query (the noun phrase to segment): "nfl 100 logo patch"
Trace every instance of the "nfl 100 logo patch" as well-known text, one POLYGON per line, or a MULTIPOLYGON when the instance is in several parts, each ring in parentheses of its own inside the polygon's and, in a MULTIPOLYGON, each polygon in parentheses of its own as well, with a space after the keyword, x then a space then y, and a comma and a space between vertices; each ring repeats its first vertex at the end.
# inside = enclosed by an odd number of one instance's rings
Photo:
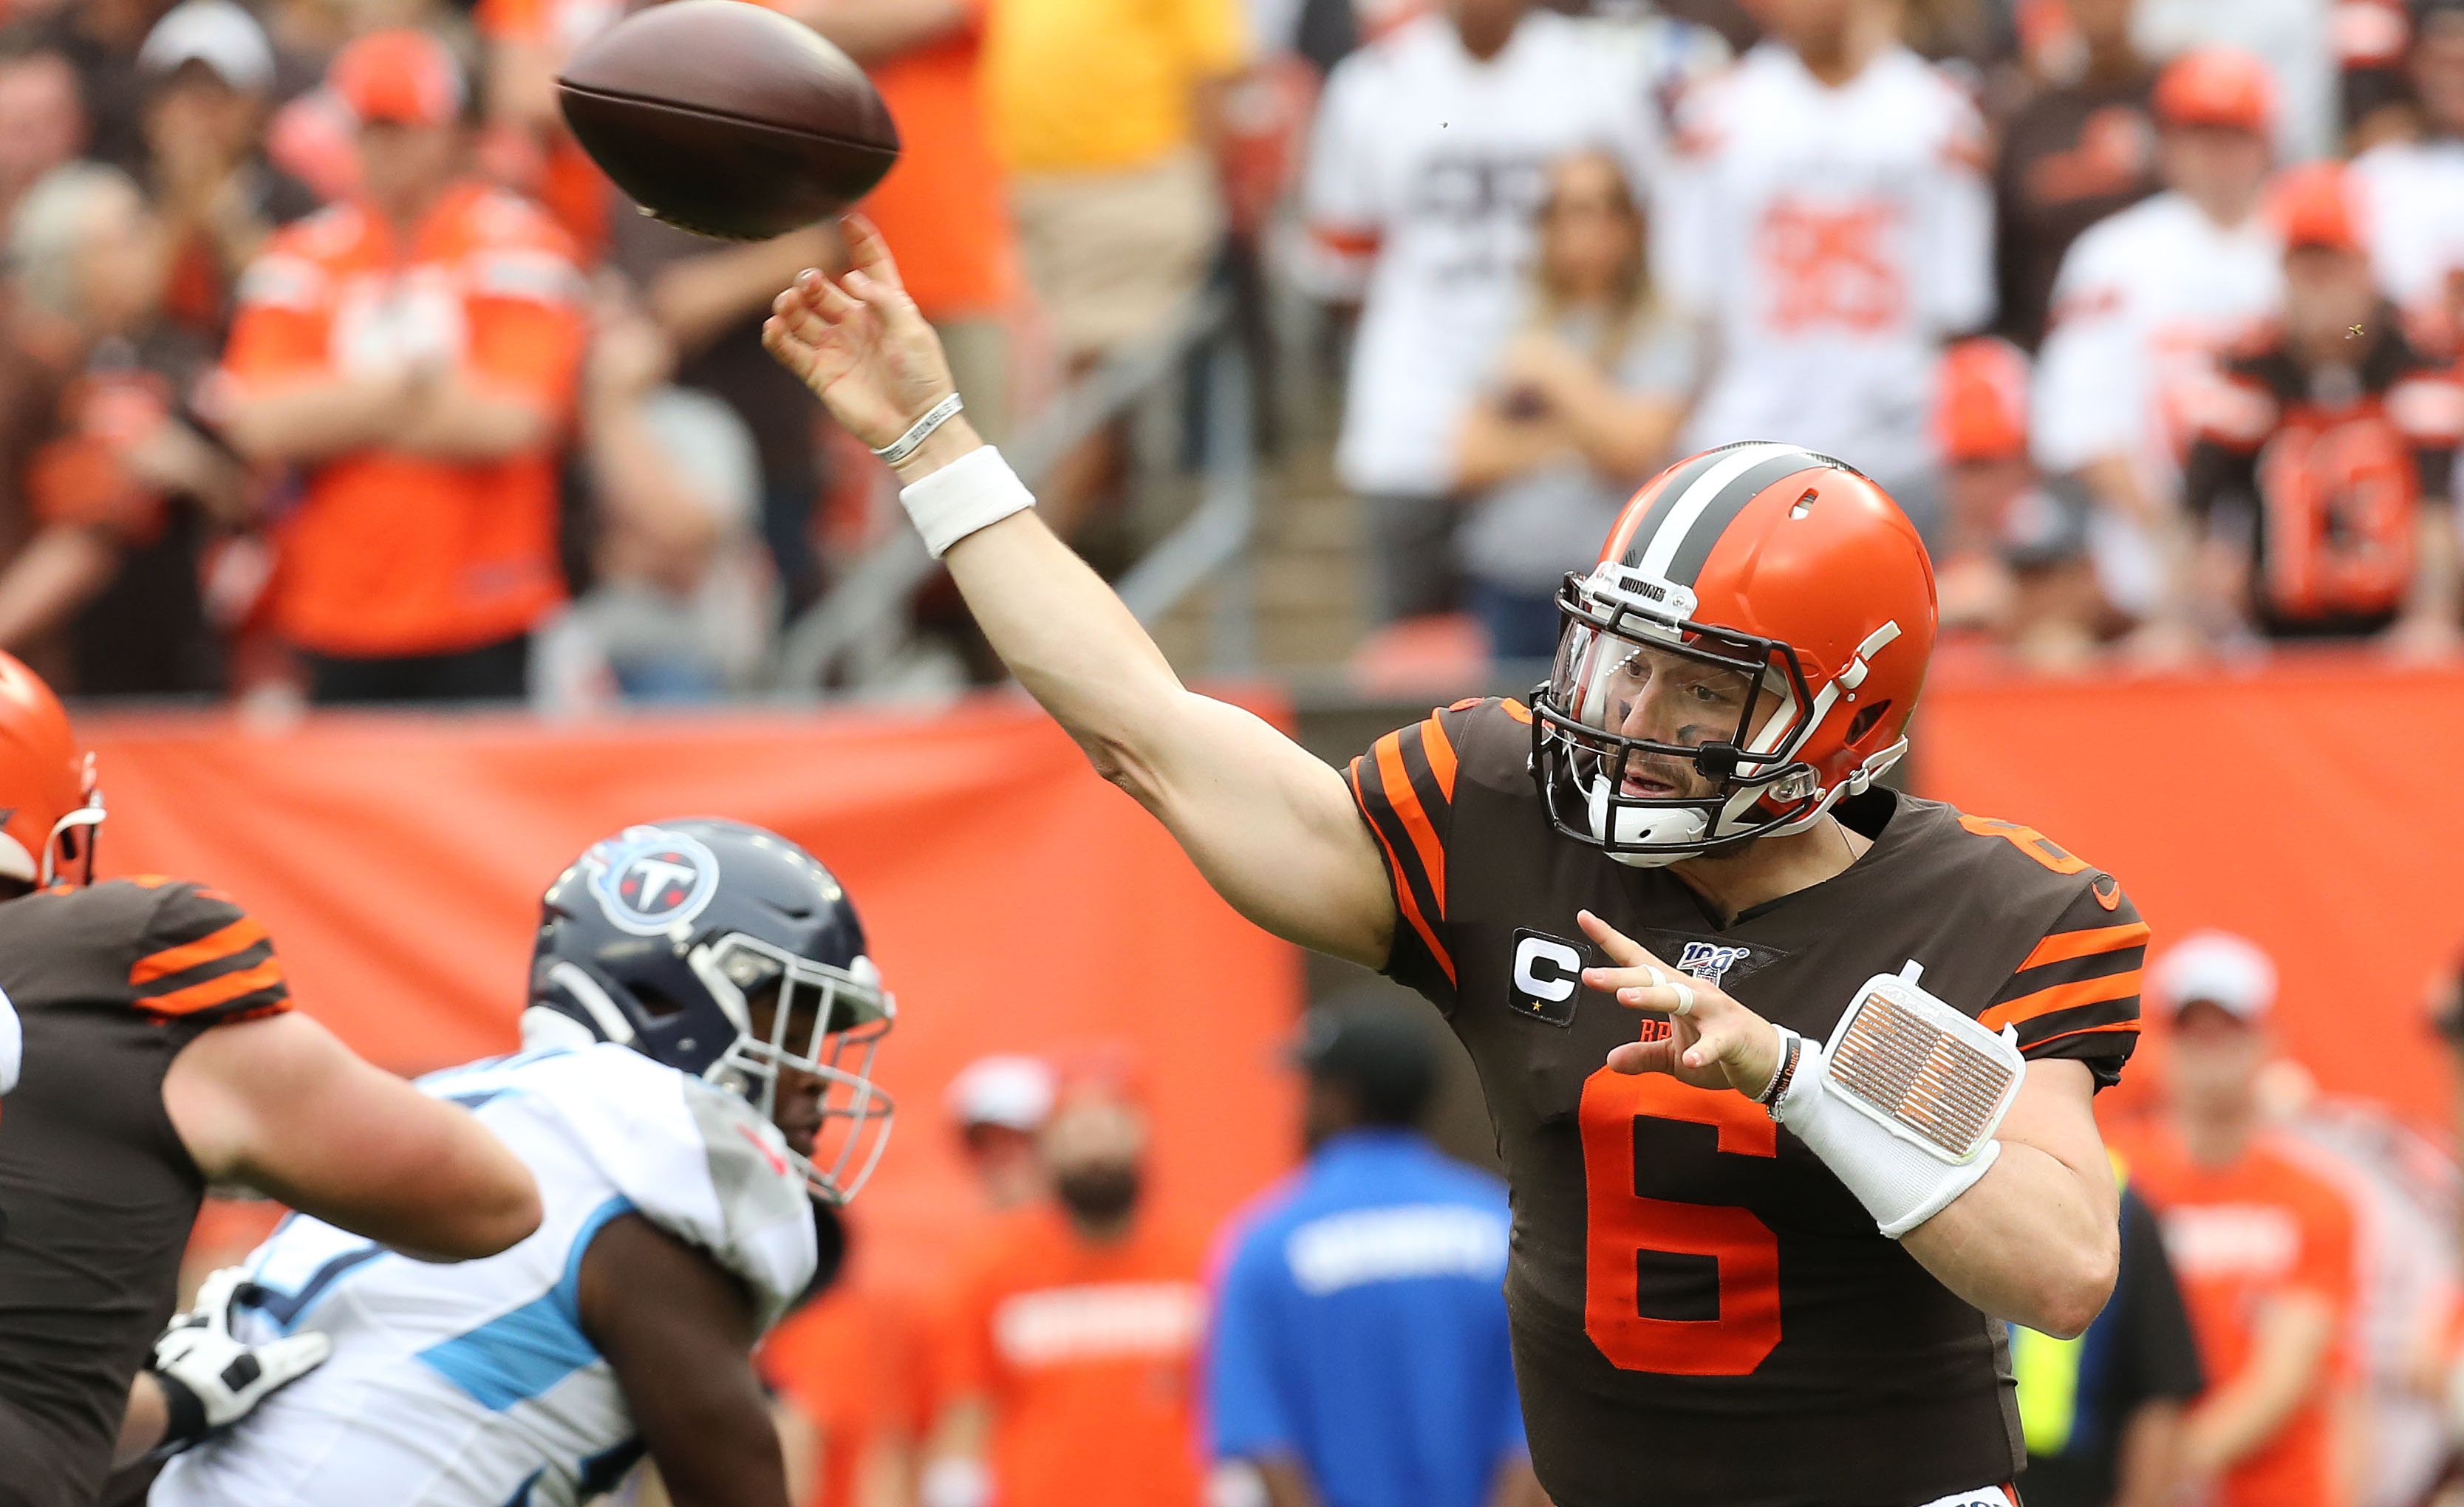
POLYGON ((1724 987, 1729 969, 1751 953, 1751 949, 1742 946, 1726 945, 1698 940, 1686 942, 1675 962, 1676 969, 1716 987, 1724 987))

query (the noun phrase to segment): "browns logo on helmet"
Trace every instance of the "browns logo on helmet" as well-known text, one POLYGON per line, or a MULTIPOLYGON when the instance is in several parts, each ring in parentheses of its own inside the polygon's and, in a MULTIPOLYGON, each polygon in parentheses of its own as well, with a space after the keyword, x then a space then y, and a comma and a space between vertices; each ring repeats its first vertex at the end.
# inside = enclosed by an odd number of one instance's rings
POLYGON ((1791 446, 1749 441, 1696 455, 1670 467, 1627 503, 1590 574, 1569 573, 1558 598, 1565 622, 1551 676, 1532 695, 1533 775, 1552 825, 1631 865, 1658 867, 1755 837, 1800 831, 1898 761, 1936 633, 1934 572, 1917 531, 1883 489, 1845 463, 1791 446))

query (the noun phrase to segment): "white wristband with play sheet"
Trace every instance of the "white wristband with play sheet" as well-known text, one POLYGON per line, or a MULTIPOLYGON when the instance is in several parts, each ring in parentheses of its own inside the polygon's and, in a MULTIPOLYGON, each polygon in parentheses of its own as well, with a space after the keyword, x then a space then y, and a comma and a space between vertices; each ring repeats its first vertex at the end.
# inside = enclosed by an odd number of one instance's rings
POLYGON ((1876 1218, 1880 1233, 1895 1240, 1930 1219, 1985 1176, 1999 1155, 1994 1134, 2017 1092, 2026 1068, 2013 1033, 1996 1034, 1919 987, 1913 962, 1901 975, 1870 978, 1824 1044, 1804 1037, 1793 1075, 1772 1106, 1772 1115, 1809 1147, 1876 1218))
POLYGON ((1032 509, 1036 500, 993 447, 984 445, 902 490, 899 498, 934 557, 940 558, 957 540, 1015 513, 1032 509))

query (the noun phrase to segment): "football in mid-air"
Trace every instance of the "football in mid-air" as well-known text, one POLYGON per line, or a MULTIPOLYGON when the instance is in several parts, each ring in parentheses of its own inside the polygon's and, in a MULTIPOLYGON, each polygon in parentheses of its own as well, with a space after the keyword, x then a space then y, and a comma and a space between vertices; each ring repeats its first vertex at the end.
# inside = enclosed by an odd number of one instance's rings
POLYGON ((803 24, 746 0, 673 0, 630 16, 576 52, 559 79, 560 105, 575 138, 615 183, 657 217, 699 233, 737 240, 767 239, 840 213, 878 184, 899 155, 898 133, 879 95, 860 68, 836 47, 803 24))

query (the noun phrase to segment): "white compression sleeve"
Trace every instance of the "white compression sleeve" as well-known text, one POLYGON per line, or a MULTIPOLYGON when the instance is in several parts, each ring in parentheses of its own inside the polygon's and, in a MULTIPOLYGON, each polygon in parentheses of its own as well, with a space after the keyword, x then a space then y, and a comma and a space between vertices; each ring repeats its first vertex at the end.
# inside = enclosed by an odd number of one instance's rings
POLYGON ((985 446, 965 455, 901 491, 900 499, 935 559, 942 557, 957 540, 1014 513, 1033 508, 1035 499, 993 447, 985 446))

